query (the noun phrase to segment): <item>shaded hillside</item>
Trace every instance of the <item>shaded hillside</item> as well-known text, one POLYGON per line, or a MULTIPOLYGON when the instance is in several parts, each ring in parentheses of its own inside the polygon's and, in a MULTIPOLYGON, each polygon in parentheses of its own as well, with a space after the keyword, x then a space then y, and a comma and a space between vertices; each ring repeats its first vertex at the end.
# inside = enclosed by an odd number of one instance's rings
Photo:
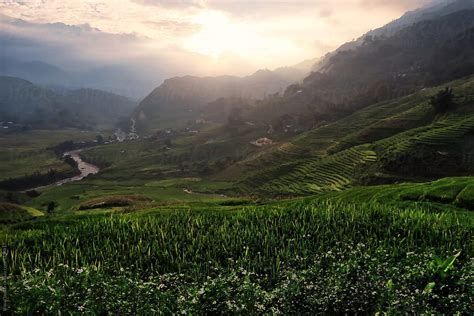
POLYGON ((379 37, 367 36, 362 45, 353 50, 340 52, 332 57, 320 72, 316 72, 307 77, 301 86, 294 86, 287 90, 287 95, 291 95, 302 89, 309 102, 313 99, 318 97, 328 99, 349 110, 376 102, 405 95, 419 89, 459 78, 471 74, 474 70, 474 60, 473 56, 474 48, 471 30, 474 26, 474 10, 465 10, 438 18, 417 23, 401 30, 389 37, 379 37), (464 55, 459 57, 459 51, 464 55))
POLYGON ((445 114, 436 114, 430 103, 430 97, 444 87, 428 89, 406 97, 373 105, 335 122, 312 130, 262 155, 250 156, 243 161, 229 168, 235 171, 227 171, 222 174, 247 174, 246 179, 240 182, 240 186, 246 194, 302 195, 342 189, 357 184, 376 184, 410 180, 415 181, 435 179, 439 177, 473 175, 472 158, 474 154, 474 81, 471 77, 450 84, 454 89, 456 105, 445 114))
POLYGON ((93 89, 81 89, 67 92, 64 95, 72 102, 82 104, 81 111, 82 111, 92 116, 97 121, 101 123, 115 123, 120 120, 129 117, 136 105, 136 103, 125 97, 104 91, 93 89))
POLYGON ((0 77, 0 120, 24 124, 34 127, 43 128, 74 127, 85 127, 89 125, 85 117, 79 113, 80 111, 72 106, 65 97, 60 96, 46 89, 34 85, 26 80, 10 77, 0 77))
POLYGON ((331 57, 329 62, 318 72, 314 72, 304 79, 303 83, 289 86, 284 96, 272 96, 245 114, 247 120, 276 125, 286 116, 291 116, 293 122, 303 121, 289 125, 298 125, 298 130, 305 130, 338 120, 366 106, 376 103, 405 96, 422 89, 467 76, 474 73, 474 40, 473 36, 474 20, 474 10, 464 10, 429 20, 423 21, 402 29, 389 37, 384 36, 378 37, 368 36, 362 45, 354 49, 340 52, 331 57))
POLYGON ((353 41, 345 43, 333 52, 329 53, 323 58, 313 65, 312 70, 315 72, 321 71, 330 61, 333 56, 340 52, 356 49, 364 43, 364 39, 368 36, 375 37, 388 37, 392 36, 402 29, 423 21, 435 19, 463 10, 474 9, 474 2, 470 0, 442 0, 438 1, 435 1, 430 5, 411 11, 406 12, 403 16, 379 28, 370 31, 353 41))
POLYGON ((275 71, 265 70, 260 70, 250 76, 244 77, 225 76, 217 77, 204 77, 204 78, 189 76, 168 79, 141 102, 135 113, 135 117, 139 119, 139 130, 154 130, 163 128, 170 124, 174 127, 182 121, 199 118, 201 109, 205 108, 210 103, 222 98, 262 99, 269 95, 283 91, 289 84, 293 83, 298 79, 302 79, 307 72, 301 69, 286 67, 275 71))
POLYGON ((49 129, 69 127, 88 128, 98 127, 98 124, 112 126, 131 113, 134 103, 126 98, 99 90, 83 89, 59 94, 45 88, 40 87, 22 79, 11 77, 0 77, 0 121, 6 122, 10 121, 24 128, 44 128, 49 129))

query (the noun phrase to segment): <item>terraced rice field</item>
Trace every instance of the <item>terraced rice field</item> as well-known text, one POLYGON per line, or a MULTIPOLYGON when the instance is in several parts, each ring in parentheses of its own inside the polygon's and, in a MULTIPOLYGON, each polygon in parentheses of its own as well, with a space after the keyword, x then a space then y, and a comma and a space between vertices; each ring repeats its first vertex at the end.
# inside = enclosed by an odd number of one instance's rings
POLYGON ((315 158, 304 161, 286 165, 272 169, 260 176, 253 176, 244 181, 242 185, 249 192, 258 188, 256 193, 261 193, 283 195, 294 195, 319 193, 329 191, 337 191, 350 186, 353 181, 355 169, 362 165, 376 161, 376 154, 367 146, 359 146, 322 158, 315 158))
POLYGON ((376 147, 384 151, 401 152, 408 151, 411 147, 420 145, 435 146, 444 146, 452 144, 462 140, 462 137, 471 133, 474 132, 474 116, 469 117, 461 116, 452 116, 427 126, 419 128, 395 135, 395 136, 376 142, 376 147))

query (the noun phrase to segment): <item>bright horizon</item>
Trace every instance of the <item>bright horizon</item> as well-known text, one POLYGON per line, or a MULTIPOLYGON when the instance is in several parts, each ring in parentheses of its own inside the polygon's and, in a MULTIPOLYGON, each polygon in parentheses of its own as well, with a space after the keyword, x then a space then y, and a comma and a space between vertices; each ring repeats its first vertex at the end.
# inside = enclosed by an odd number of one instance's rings
MULTIPOLYGON (((307 1, 303 0, 280 1, 183 0, 175 1, 157 0, 71 1, 47 0, 2 0, 0 4, 0 14, 38 24, 60 23, 86 28, 90 27, 98 31, 119 36, 130 35, 135 39, 129 48, 111 49, 109 44, 101 41, 84 39, 86 33, 76 39, 62 38, 60 33, 46 34, 37 28, 25 28, 16 24, 8 25, 10 31, 25 37, 29 36, 39 38, 49 43, 63 42, 80 50, 79 55, 101 60, 142 59, 153 60, 153 56, 159 56, 158 60, 165 60, 172 73, 176 63, 176 74, 184 73, 188 67, 190 74, 207 75, 246 75, 263 68, 271 69, 295 64, 305 60, 320 57, 346 42, 356 38, 370 30, 384 25, 409 10, 413 10, 427 2, 426 0, 394 1, 362 0, 307 1)), ((160 67, 160 61, 153 61, 155 67, 160 67)))

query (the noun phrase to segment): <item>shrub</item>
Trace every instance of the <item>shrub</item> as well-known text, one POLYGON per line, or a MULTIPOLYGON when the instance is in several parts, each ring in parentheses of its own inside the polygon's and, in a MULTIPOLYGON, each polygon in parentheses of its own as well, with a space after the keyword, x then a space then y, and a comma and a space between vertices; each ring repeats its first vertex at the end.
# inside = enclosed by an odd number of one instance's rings
POLYGON ((431 98, 431 104, 437 113, 442 113, 446 112, 452 108, 454 104, 454 95, 451 89, 447 87, 443 90, 439 91, 436 95, 431 98))

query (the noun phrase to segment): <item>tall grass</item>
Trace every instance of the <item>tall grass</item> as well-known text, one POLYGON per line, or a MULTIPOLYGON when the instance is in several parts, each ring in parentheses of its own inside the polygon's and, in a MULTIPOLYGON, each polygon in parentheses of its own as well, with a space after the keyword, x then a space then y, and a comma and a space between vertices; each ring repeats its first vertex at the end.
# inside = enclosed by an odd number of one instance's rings
POLYGON ((8 261, 14 275, 9 279, 11 310, 19 314, 56 314, 60 313, 119 314, 283 314, 345 313, 358 311, 362 313, 468 313, 472 310, 472 284, 474 277, 471 259, 473 249, 471 216, 451 212, 435 213, 415 204, 407 208, 372 203, 355 205, 332 202, 298 202, 246 208, 238 211, 161 211, 145 214, 119 214, 67 220, 38 220, 2 231, 3 237, 8 239, 10 251, 8 261))
POLYGON ((17 274, 37 269, 46 271, 62 264, 74 267, 90 267, 106 271, 118 271, 123 267, 144 274, 150 274, 174 272, 185 273, 193 277, 208 275, 215 268, 243 267, 251 271, 268 275, 272 281, 284 266, 297 265, 303 269, 322 253, 347 245, 362 244, 369 253, 379 248, 387 249, 394 257, 421 250, 432 249, 436 254, 445 255, 461 250, 464 256, 472 253, 472 221, 467 217, 459 217, 453 213, 432 213, 418 206, 405 209, 377 204, 362 204, 356 205, 324 202, 315 204, 310 202, 299 202, 288 206, 252 207, 229 213, 179 211, 170 214, 128 215, 116 215, 63 223, 45 222, 20 226, 6 233, 10 246, 9 260, 12 271, 17 274))

